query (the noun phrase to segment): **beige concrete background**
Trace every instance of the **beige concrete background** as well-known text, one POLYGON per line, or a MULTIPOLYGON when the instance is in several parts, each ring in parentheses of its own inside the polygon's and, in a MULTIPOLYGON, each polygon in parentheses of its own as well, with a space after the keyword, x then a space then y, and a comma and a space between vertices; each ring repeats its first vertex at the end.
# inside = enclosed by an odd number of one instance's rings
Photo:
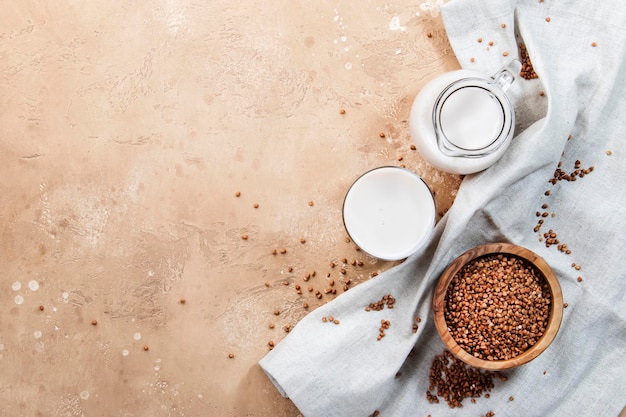
POLYGON ((352 287, 394 264, 370 258, 347 241, 341 218, 341 203, 350 183, 366 170, 383 165, 403 165, 423 176, 434 191, 440 217, 452 202, 460 179, 431 169, 411 147, 407 119, 412 101, 419 88, 435 75, 458 67, 440 21, 421 6, 436 2, 370 0, 355 2, 218 1, 202 2, 192 0, 45 2, 25 0, 3 3, 0 26, 0 416, 298 416, 298 409, 280 396, 256 364, 273 340, 277 344, 306 313, 340 295, 348 278, 352 287), (338 291, 318 299, 305 288, 329 288, 328 273, 338 291))

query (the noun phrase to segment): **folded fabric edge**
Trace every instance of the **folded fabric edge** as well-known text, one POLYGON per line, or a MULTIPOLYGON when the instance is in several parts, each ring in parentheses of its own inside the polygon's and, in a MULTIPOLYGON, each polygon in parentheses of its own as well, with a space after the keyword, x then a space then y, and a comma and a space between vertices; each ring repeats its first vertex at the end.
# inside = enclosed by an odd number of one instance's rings
POLYGON ((266 367, 265 364, 265 358, 268 356, 264 356, 258 363, 261 368, 265 374, 272 383, 283 397, 285 398, 289 398, 289 396, 280 383, 274 377, 266 367))

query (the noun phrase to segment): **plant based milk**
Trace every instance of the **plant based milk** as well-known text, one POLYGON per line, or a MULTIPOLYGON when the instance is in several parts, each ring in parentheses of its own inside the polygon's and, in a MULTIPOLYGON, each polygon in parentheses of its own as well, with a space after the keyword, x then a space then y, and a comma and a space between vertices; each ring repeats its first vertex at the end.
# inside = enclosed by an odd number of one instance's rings
POLYGON ((364 251, 375 257, 386 260, 399 260, 405 258, 419 249, 429 237, 435 225, 435 204, 429 188, 419 176, 408 170, 396 167, 382 167, 367 172, 355 181, 345 197, 343 209, 344 223, 347 231, 353 241, 364 251))
POLYGON ((508 147, 513 136, 515 123, 515 111, 505 92, 515 80, 521 66, 520 61, 514 60, 491 77, 474 71, 459 70, 443 73, 426 84, 417 95, 412 106, 409 120, 411 135, 422 157, 433 166, 448 173, 468 174, 484 170, 500 159, 508 147))
POLYGON ((441 109, 441 129, 450 142, 461 149, 472 150, 482 149, 493 143, 501 133, 502 129, 504 116, 502 106, 495 96, 485 89, 478 87, 466 87, 458 90, 447 98, 441 109))

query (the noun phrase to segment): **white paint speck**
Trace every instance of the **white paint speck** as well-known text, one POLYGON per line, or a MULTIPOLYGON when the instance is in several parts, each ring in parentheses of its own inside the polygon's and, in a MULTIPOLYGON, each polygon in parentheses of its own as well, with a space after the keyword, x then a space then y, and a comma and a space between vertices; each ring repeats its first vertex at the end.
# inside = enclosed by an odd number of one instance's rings
POLYGON ((203 398, 203 394, 198 394, 198 398, 201 399, 203 398))
POLYGON ((175 36, 181 28, 189 27, 188 17, 184 13, 184 8, 180 7, 177 1, 171 0, 167 2, 166 9, 166 23, 169 35, 175 36))
POLYGON ((346 42, 347 40, 347 36, 341 36, 341 40, 342 42, 346 42))
POLYGON ((39 330, 38 330, 34 332, 33 335, 35 339, 38 339, 42 337, 42 332, 39 330))
POLYGON ((16 295, 14 300, 16 304, 20 305, 24 302, 24 298, 20 295, 16 295))
POLYGON ((346 70, 348 70, 352 69, 352 63, 350 62, 346 62, 344 66, 346 70))
POLYGON ((88 400, 90 395, 88 391, 85 390, 80 393, 80 398, 83 400, 88 400))
POLYGON ((406 30, 406 26, 404 26, 400 25, 400 20, 398 16, 394 16, 391 20, 389 24, 389 30, 396 31, 404 31, 406 30))
POLYGON ((69 298, 69 294, 67 292, 63 292, 62 295, 62 299, 64 303, 67 303, 69 298))
POLYGON ((423 11, 429 11, 431 15, 433 18, 438 16, 440 9, 444 2, 444 0, 427 0, 427 1, 420 4, 420 9, 423 11))
POLYGON ((396 55, 398 55, 402 53, 402 50, 401 49, 397 49, 395 52, 396 55))
POLYGON ((31 280, 28 282, 28 286, 31 291, 37 291, 39 288, 39 283, 35 280, 31 280))
POLYGON ((125 350, 121 350, 123 351, 121 352, 123 356, 127 356, 129 355, 129 351, 127 349, 123 349, 125 350))
POLYGON ((154 368, 155 371, 159 371, 160 370, 160 366, 159 365, 155 365, 154 368))
POLYGON ((141 339, 141 333, 137 332, 136 334, 135 332, 133 336, 134 340, 138 340, 137 341, 141 339))
POLYGON ((153 277, 155 274, 156 273, 152 270, 149 270, 147 274, 149 277, 153 277))
POLYGON ((19 281, 15 281, 12 285, 11 287, 13 291, 17 291, 21 289, 21 283, 19 281))

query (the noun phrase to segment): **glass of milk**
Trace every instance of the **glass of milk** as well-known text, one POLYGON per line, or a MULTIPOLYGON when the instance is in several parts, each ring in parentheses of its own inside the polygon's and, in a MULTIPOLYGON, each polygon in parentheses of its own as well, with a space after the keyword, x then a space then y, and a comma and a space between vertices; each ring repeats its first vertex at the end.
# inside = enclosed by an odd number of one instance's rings
POLYGON ((423 158, 432 165, 446 172, 461 174, 467 174, 484 170, 498 160, 508 147, 514 133, 515 119, 514 108, 505 92, 515 80, 521 66, 520 61, 514 60, 491 77, 474 71, 460 70, 445 73, 430 81, 417 95, 412 106, 409 123, 412 137, 423 158))
POLYGON ((426 244, 434 228, 436 219, 435 202, 429 187, 419 175, 407 169, 393 166, 385 166, 370 170, 359 177, 351 186, 345 197, 343 207, 343 219, 346 230, 354 243, 365 252, 376 258, 391 261, 404 259, 417 251, 426 244))

